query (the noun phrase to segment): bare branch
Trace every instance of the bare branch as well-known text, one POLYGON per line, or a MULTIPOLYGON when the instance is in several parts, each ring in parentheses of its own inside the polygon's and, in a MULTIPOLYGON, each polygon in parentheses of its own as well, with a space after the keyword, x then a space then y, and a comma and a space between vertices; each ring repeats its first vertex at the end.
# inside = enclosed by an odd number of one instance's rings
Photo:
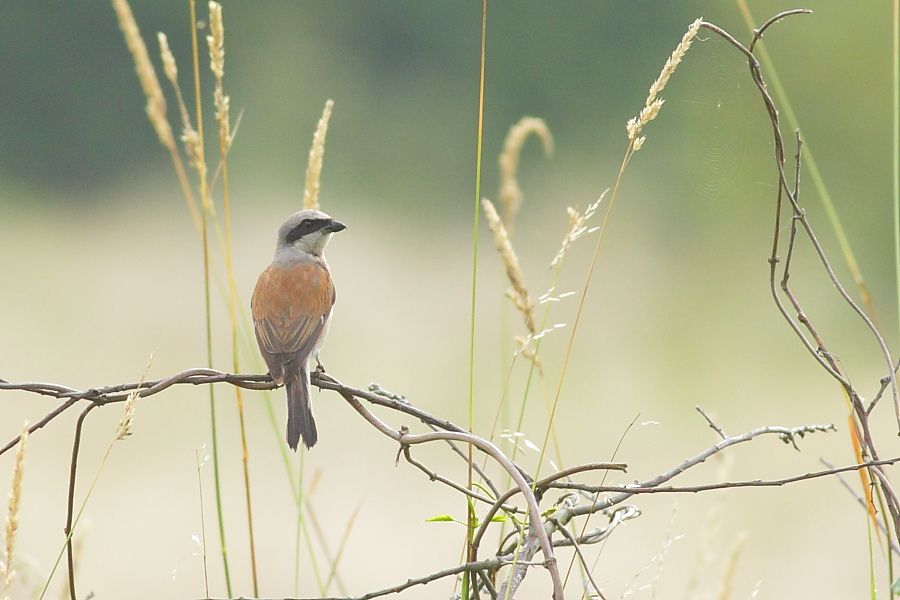
MULTIPOLYGON (((436 572, 423 577, 409 579, 402 583, 391 587, 357 596, 308 598, 286 598, 282 597, 262 598, 254 598, 254 600, 367 600, 401 592, 414 586, 425 585, 431 582, 456 575, 465 572, 477 572, 496 569, 512 562, 512 556, 503 556, 467 563, 436 572)), ((228 600, 222 599, 210 598, 202 600, 228 600)))

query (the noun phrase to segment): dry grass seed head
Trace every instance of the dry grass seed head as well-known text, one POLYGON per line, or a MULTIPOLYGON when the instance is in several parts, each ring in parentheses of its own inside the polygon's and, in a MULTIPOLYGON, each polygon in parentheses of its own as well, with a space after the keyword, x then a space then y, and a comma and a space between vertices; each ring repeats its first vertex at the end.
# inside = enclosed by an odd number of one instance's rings
POLYGON ((320 180, 323 163, 324 149, 329 122, 334 103, 330 98, 326 103, 323 112, 316 129, 309 154, 303 202, 304 209, 319 209, 319 204, 318 200, 320 188, 320 180))
POLYGON ((528 137, 533 134, 538 136, 541 140, 545 156, 551 156, 554 150, 554 143, 552 135, 544 120, 539 118, 525 116, 517 123, 511 127, 506 137, 503 150, 499 156, 500 178, 500 186, 498 200, 503 209, 504 222, 508 230, 512 230, 515 217, 520 209, 522 203, 523 195, 517 179, 518 166, 522 149, 528 137))
POLYGON ((206 174, 206 168, 204 152, 198 132, 187 122, 181 135, 181 139, 184 144, 190 165, 197 171, 201 178, 205 178, 206 174))
POLYGON ((609 190, 608 189, 603 192, 599 198, 588 206, 583 213, 572 207, 567 207, 567 212, 569 220, 568 228, 563 240, 559 251, 551 262, 551 268, 555 267, 562 261, 571 245, 585 233, 591 233, 597 230, 597 227, 588 228, 586 223, 596 212, 609 190))
POLYGON ((220 3, 210 1, 208 5, 209 9, 210 27, 210 35, 206 37, 209 48, 210 62, 210 68, 217 80, 221 80, 224 75, 224 28, 222 16, 222 7, 220 3))
POLYGON ((495 245, 506 270, 507 277, 512 287, 507 291, 507 295, 522 314, 525 321, 526 327, 530 334, 535 334, 537 330, 534 309, 534 304, 527 289, 517 256, 514 251, 505 227, 492 202, 485 198, 481 203, 494 238, 495 245))
POLYGON ((702 19, 697 18, 691 25, 664 65, 658 77, 651 86, 644 106, 637 117, 630 119, 626 125, 627 136, 635 151, 643 145, 644 139, 639 139, 643 128, 646 125, 657 117, 664 101, 658 97, 665 87, 691 45, 699 30, 702 19))
POLYGON ((169 81, 175 93, 182 123, 182 134, 181 139, 184 143, 186 137, 196 137, 188 134, 193 130, 187 109, 178 81, 178 71, 176 61, 168 43, 166 34, 158 31, 157 35, 160 48, 160 54, 164 69, 164 74, 169 81))
POLYGON ((15 460, 7 513, 5 532, 5 559, 0 565, 0 582, 5 590, 9 590, 14 574, 12 563, 14 555, 16 534, 18 527, 18 516, 22 493, 22 482, 24 470, 24 460, 28 431, 27 426, 20 435, 15 460))
POLYGON ((220 148, 223 152, 227 152, 231 144, 230 117, 230 99, 224 92, 223 85, 225 52, 224 47, 224 27, 221 4, 214 2, 209 2, 210 26, 210 34, 206 38, 209 49, 210 67, 215 79, 214 101, 216 119, 219 129, 220 148))
POLYGON ((131 393, 125 403, 123 415, 118 425, 115 437, 116 441, 122 440, 132 435, 133 431, 133 426, 135 411, 135 402, 138 392, 136 391, 131 393))
POLYGON ((166 102, 143 40, 127 0, 112 0, 112 4, 115 11, 128 48, 133 58, 137 75, 147 101, 146 112, 151 123, 162 145, 171 150, 175 148, 174 136, 166 114, 166 102))
POLYGON ((161 58, 165 75, 168 80, 173 83, 177 83, 177 76, 178 72, 176 62, 169 46, 166 34, 162 32, 158 32, 157 35, 160 51, 161 58))
POLYGON ((133 426, 136 407, 136 399, 140 396, 140 392, 147 374, 152 364, 154 358, 155 352, 150 354, 150 356, 143 372, 141 375, 137 388, 130 393, 125 403, 123 415, 118 425, 114 441, 118 441, 130 436, 133 432, 133 426))

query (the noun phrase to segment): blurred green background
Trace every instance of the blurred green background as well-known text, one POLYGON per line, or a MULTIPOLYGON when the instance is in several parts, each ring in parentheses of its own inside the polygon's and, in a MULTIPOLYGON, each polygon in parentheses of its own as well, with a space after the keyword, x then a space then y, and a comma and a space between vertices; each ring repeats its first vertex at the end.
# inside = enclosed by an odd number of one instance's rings
MULTIPOLYGON (((326 98, 335 99, 322 180, 322 208, 350 225, 328 248, 339 297, 324 360, 333 375, 360 388, 375 380, 432 412, 465 423, 480 2, 225 2, 226 83, 233 114, 244 112, 229 162, 238 288, 245 302, 271 254, 276 226, 300 205, 309 142, 326 98)), ((627 424, 639 415, 618 456, 631 466, 621 483, 654 475, 716 441, 693 407, 702 404, 730 434, 760 426, 835 422, 840 432, 802 441, 801 454, 775 440, 762 440, 734 451, 732 463, 703 466, 684 481, 778 477, 819 469, 818 458, 851 463, 844 401, 779 318, 767 288, 775 182, 768 122, 741 56, 717 38, 702 32, 664 93, 666 104, 627 171, 603 246, 556 418, 566 464, 608 459, 627 424)), ((90 387, 138 379, 152 351, 150 378, 205 364, 199 243, 168 161, 143 113, 144 101, 112 9, 107 2, 58 3, 52 6, 13 0, 0 8, 0 377, 90 387)), ((700 15, 747 40, 736 2, 491 2, 488 7, 483 196, 497 198, 496 158, 508 128, 525 114, 544 118, 555 136, 556 154, 546 161, 533 140, 524 149, 519 178, 526 198, 513 238, 534 296, 550 285, 549 264, 567 227, 566 206, 586 206, 612 183, 626 144, 624 122, 638 112, 659 69, 691 21, 700 15)), ((643 515, 612 536, 595 572, 608 597, 717 598, 734 541, 747 534, 733 580, 734 598, 858 598, 868 592, 868 542, 864 514, 836 481, 824 480, 783 489, 640 498, 643 515)), ((816 14, 779 23, 765 38, 873 293, 886 340, 897 348, 891 201, 891 7, 888 2, 810 2, 816 14)), ((206 390, 177 389, 138 404, 135 436, 115 446, 80 525, 79 591, 103 598, 199 597, 203 594, 202 562, 191 536, 201 533, 195 450, 210 447, 206 390)), ((315 394, 321 442, 305 460, 307 479, 319 472, 313 503, 334 549, 354 511, 360 509, 339 570, 350 595, 387 586, 455 563, 464 532, 455 525, 422 522, 437 513, 464 514, 463 502, 403 464, 393 467, 395 447, 366 426, 334 395, 315 394)), ((262 594, 278 597, 293 594, 295 509, 279 453, 284 399, 280 391, 271 395, 279 423, 274 435, 259 394, 247 394, 247 414, 262 594)), ((26 598, 43 582, 61 545, 73 414, 36 433, 28 445, 16 593, 26 598)), ((503 271, 482 221, 477 311, 476 431, 489 433, 520 321, 503 298, 503 271)), ((863 392, 871 397, 884 370, 876 347, 822 276, 807 245, 798 250, 795 281, 806 307, 863 392)), ((221 419, 226 522, 236 594, 251 594, 234 392, 217 388, 221 419)), ((132 7, 157 67, 155 31, 166 31, 188 90, 189 26, 186 2, 141 2, 132 7)), ((547 420, 541 397, 553 394, 569 328, 548 336, 542 353, 548 380, 533 389, 523 432, 540 445, 547 420)), ((112 408, 97 412, 88 423, 77 497, 82 498, 121 413, 112 408)), ((6 392, 0 411, 4 441, 55 405, 36 396, 6 392)), ((843 281, 851 283, 815 189, 806 184, 801 197, 843 281)), ((212 595, 225 595, 214 529, 210 467, 202 469, 212 595)), ((591 235, 572 247, 559 290, 580 289, 595 241, 591 235)), ((231 369, 229 329, 224 295, 214 292, 216 366, 231 369)), ((896 425, 887 402, 876 415, 883 456, 897 455, 896 425)), ((442 473, 464 480, 461 463, 436 448, 421 451, 442 473)), ((308 552, 303 550, 299 594, 317 593, 308 552)), ((750 6, 758 20, 797 4, 756 0, 750 6)), ((572 325, 576 298, 554 305, 551 321, 572 325)), ((446 581, 405 593, 410 598, 447 597, 446 581)), ((526 373, 520 362, 511 376, 512 403, 519 406, 526 373)), ((527 580, 524 598, 546 595, 547 583, 537 571, 527 580)), ((211 87, 203 54, 207 128, 212 120, 211 87)), ((256 364, 252 342, 241 359, 246 371, 256 364)), ((0 474, 12 472, 12 456, 0 457, 0 474)))

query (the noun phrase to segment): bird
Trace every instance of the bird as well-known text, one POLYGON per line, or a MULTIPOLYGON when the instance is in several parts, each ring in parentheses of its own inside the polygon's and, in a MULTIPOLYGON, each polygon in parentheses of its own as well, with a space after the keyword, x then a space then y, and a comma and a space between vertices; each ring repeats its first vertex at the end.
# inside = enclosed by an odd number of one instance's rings
POLYGON ((318 369, 322 367, 317 355, 327 333, 335 300, 335 290, 324 250, 333 233, 343 231, 347 226, 316 209, 305 209, 291 215, 278 229, 274 259, 258 278, 251 300, 251 312, 258 346, 274 383, 286 387, 287 403, 286 439, 290 448, 296 452, 301 437, 307 450, 316 444, 318 436, 310 400, 310 359, 316 360, 318 369))

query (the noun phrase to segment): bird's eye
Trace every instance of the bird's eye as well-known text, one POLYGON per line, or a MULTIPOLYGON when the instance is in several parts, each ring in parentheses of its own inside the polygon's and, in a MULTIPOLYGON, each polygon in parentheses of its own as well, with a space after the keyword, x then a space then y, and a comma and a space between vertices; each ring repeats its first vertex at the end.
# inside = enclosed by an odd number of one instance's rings
POLYGON ((308 220, 305 220, 301 223, 302 227, 306 228, 307 229, 311 228, 313 226, 313 222, 312 221, 307 219, 308 220))

